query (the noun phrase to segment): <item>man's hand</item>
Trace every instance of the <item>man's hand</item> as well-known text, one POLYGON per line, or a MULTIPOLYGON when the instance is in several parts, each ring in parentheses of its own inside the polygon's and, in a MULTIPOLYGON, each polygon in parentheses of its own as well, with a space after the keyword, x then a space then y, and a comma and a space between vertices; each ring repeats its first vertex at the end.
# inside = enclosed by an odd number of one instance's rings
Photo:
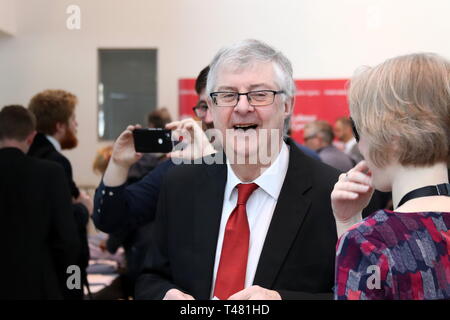
POLYGON ((140 124, 135 126, 129 125, 126 130, 122 132, 115 142, 113 148, 111 159, 112 162, 119 166, 129 168, 141 158, 143 154, 135 152, 133 133, 134 129, 141 128, 140 124))
POLYGON ((371 185, 372 181, 366 161, 363 160, 345 174, 341 174, 338 181, 335 185, 331 195, 331 201, 333 213, 337 222, 344 223, 351 220, 363 210, 369 203, 374 191, 373 187, 371 185))
POLYGON ((176 150, 167 155, 170 157, 191 160, 206 156, 216 152, 200 125, 192 118, 188 118, 181 121, 172 122, 166 125, 166 129, 172 130, 172 138, 177 140, 182 136, 184 146, 182 150, 176 150))
POLYGON ((228 300, 281 300, 281 296, 280 295, 277 291, 271 290, 266 289, 259 286, 255 285, 242 290, 229 297, 228 300))
POLYGON ((163 299, 164 300, 195 300, 191 295, 184 293, 181 291, 177 289, 171 289, 169 290, 168 290, 163 299))
POLYGON ((117 139, 114 144, 110 161, 103 177, 103 181, 106 186, 112 187, 121 185, 126 182, 129 169, 132 165, 142 158, 142 153, 136 153, 134 145, 133 130, 141 127, 139 124, 134 126, 130 125, 117 139))

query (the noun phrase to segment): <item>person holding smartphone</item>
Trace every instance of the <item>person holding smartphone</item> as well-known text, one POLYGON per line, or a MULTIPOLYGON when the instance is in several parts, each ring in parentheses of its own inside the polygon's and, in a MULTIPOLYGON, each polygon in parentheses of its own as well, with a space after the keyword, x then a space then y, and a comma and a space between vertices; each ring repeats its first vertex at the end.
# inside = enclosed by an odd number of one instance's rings
MULTIPOLYGON (((175 165, 170 159, 163 162, 156 167, 141 180, 127 186, 126 183, 130 168, 142 157, 142 153, 136 152, 134 143, 133 130, 142 128, 138 125, 130 125, 118 138, 114 144, 111 159, 101 182, 95 193, 93 220, 96 227, 100 230, 107 233, 114 233, 144 225, 153 221, 162 180, 167 171, 175 165)), ((184 134, 198 138, 191 141, 192 143, 181 150, 175 150, 167 155, 171 157, 186 157, 190 158, 209 154, 216 151, 210 144, 201 127, 194 119, 189 118, 181 121, 172 122, 166 125, 166 130, 171 130, 174 138, 184 134)), ((199 96, 198 107, 206 100, 205 88, 209 67, 205 67, 200 73, 196 80, 196 91, 199 96)), ((194 110, 206 129, 212 127, 212 119, 207 108, 198 112, 194 110)))

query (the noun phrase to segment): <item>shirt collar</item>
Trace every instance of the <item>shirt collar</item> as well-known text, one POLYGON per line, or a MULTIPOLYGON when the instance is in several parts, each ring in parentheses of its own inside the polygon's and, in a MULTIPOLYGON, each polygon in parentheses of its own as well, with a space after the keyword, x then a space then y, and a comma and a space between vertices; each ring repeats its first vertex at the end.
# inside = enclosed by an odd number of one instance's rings
POLYGON ((357 142, 355 138, 353 136, 353 138, 346 142, 344 146, 344 148, 346 152, 350 152, 354 145, 356 145, 357 142))
POLYGON ((48 140, 55 148, 58 152, 61 152, 62 149, 60 144, 59 141, 52 136, 48 135, 46 135, 46 137, 48 140))
MULTIPOLYGON (((286 174, 288 168, 289 160, 289 148, 284 141, 281 150, 275 161, 271 165, 271 166, 264 171, 262 175, 261 175, 252 182, 255 183, 268 194, 277 201, 281 190, 286 174)), ((233 191, 237 184, 244 183, 235 175, 227 158, 227 181, 225 191, 225 199, 230 200, 233 191)))

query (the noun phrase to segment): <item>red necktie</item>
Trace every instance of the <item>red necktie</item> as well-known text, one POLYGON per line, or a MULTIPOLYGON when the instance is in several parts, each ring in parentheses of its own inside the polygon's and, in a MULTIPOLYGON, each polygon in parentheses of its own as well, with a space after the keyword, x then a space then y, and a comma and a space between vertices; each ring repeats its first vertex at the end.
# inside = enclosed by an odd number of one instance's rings
POLYGON ((228 299, 231 295, 244 289, 247 265, 249 245, 250 233, 246 210, 246 204, 249 197, 259 186, 254 183, 249 184, 238 184, 238 200, 236 205, 227 222, 222 246, 222 250, 215 285, 214 296, 222 300, 228 299))

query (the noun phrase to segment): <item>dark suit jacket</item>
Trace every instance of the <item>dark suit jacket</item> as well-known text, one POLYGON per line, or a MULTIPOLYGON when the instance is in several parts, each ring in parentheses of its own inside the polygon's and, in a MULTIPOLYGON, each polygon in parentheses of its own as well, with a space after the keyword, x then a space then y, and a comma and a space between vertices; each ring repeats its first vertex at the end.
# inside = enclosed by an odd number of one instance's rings
MULTIPOLYGON (((38 158, 55 162, 60 164, 63 168, 66 176, 66 180, 71 194, 73 198, 77 198, 80 192, 73 180, 72 169, 70 162, 64 155, 57 151, 44 134, 38 133, 35 137, 33 142, 28 152, 28 155, 38 158)), ((73 214, 77 224, 77 228, 81 244, 81 251, 78 263, 77 263, 81 268, 85 279, 86 277, 85 270, 89 263, 90 254, 89 251, 89 247, 87 237, 87 224, 89 220, 89 213, 86 207, 81 204, 73 204, 72 206, 73 214)), ((81 299, 83 293, 80 291, 76 296, 81 299)))
POLYGON ((64 168, 72 197, 77 198, 79 195, 79 190, 73 180, 73 176, 72 169, 70 162, 66 157, 56 150, 52 143, 48 140, 44 134, 38 133, 35 137, 31 146, 28 152, 28 155, 38 158, 57 162, 64 168))
MULTIPOLYGON (((301 299, 332 298, 334 275, 335 248, 337 237, 335 221, 331 210, 330 195, 339 174, 337 170, 307 156, 289 141, 290 147, 289 168, 271 222, 257 268, 253 284, 269 289, 277 290, 284 299, 301 299)), ((161 190, 153 233, 154 246, 144 273, 138 280, 136 287, 136 299, 161 299, 170 288, 177 288, 192 295, 197 299, 209 299, 212 285, 214 263, 220 223, 227 172, 227 164, 174 166, 167 174, 161 190)))
POLYGON ((5 148, 0 150, 0 242, 1 246, 0 281, 0 299, 62 299, 67 277, 66 270, 69 265, 77 264, 80 247, 73 215, 71 211, 71 198, 64 172, 62 168, 54 163, 29 157, 17 148, 5 148))

